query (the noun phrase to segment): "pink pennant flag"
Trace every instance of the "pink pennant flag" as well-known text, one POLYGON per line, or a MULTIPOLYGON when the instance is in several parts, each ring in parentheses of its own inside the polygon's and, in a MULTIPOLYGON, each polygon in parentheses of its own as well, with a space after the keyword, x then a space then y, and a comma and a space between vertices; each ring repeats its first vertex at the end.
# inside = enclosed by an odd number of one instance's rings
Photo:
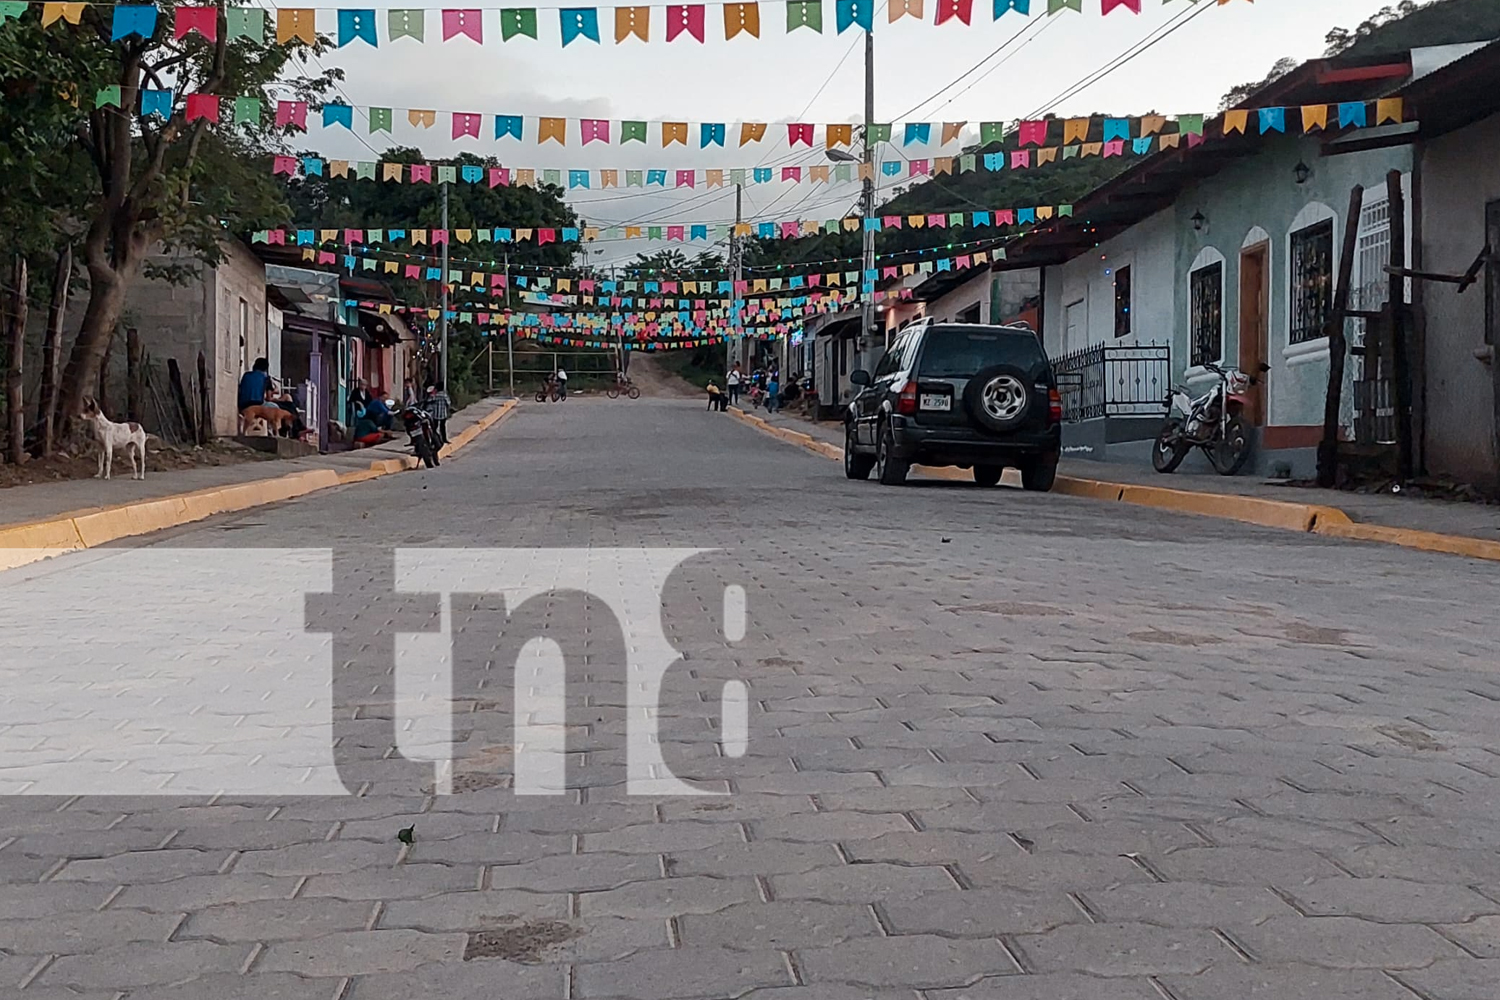
POLYGON ((348 245, 364 244, 364 232, 360 229, 345 229, 343 242, 348 245))
POLYGON ((336 255, 330 251, 319 251, 317 258, 317 264, 334 264, 336 261, 336 255))
POLYGON ((1014 225, 1015 221, 1015 214, 1013 209, 996 210, 993 214, 994 224, 998 226, 1007 225, 1014 225))
POLYGON ((216 41, 218 34, 218 8, 213 6, 199 7, 177 7, 174 12, 174 38, 180 40, 193 31, 197 31, 209 41, 216 41))
POLYGON ((808 287, 817 287, 821 285, 822 279, 822 274, 809 274, 807 281, 808 287))
POLYGON ((1124 142, 1121 140, 1113 140, 1103 144, 1103 157, 1107 158, 1115 156, 1120 156, 1124 154, 1124 142))
MULTIPOLYGON (((686 231, 685 226, 677 225, 671 225, 667 227, 667 240, 680 242, 685 240, 686 231)), ((660 306, 660 300, 654 300, 657 305, 660 306)))
POLYGON ((1030 150, 1016 150, 1011 152, 1011 169, 1017 169, 1028 168, 1031 164, 1030 150))
POLYGON ((464 136, 479 138, 482 116, 475 113, 459 113, 455 112, 452 116, 452 138, 456 139, 464 136))
POLYGON ((582 144, 586 145, 591 142, 597 140, 606 143, 610 143, 610 122, 606 120, 600 120, 582 119, 580 124, 582 144))
POLYGON ((421 276, 421 269, 419 265, 407 264, 404 270, 404 277, 408 278, 419 279, 421 276))
POLYGON ((498 186, 508 186, 510 183, 510 168, 492 167, 488 171, 488 184, 490 188, 494 188, 498 186))
POLYGON ((705 5, 671 5, 667 7, 667 29, 666 38, 669 43, 685 31, 701 43, 705 37, 705 5))
POLYGON ((814 131, 814 125, 806 123, 788 123, 789 145, 793 147, 797 146, 799 142, 811 147, 813 143, 814 131))
POLYGON ((275 120, 275 126, 282 127, 290 125, 306 132, 307 103, 300 101, 283 101, 278 102, 275 120))
POLYGON ((556 229, 548 228, 536 230, 537 239, 538 245, 544 245, 556 241, 557 235, 556 229))
POLYGON ((781 176, 782 181, 790 181, 796 183, 800 182, 802 174, 802 168, 799 166, 783 166, 781 176))
POLYGON ((449 244, 449 232, 445 229, 433 229, 431 232, 431 243, 434 245, 445 244, 449 244))
POLYGON ((957 19, 966 25, 971 23, 972 4, 974 0, 938 0, 935 24, 942 24, 951 19, 957 19))
POLYGON ((971 265, 971 259, 969 255, 961 255, 955 259, 955 266, 961 269, 968 269, 971 265))
POLYGON ((293 176, 297 173, 298 162, 295 157, 278 155, 274 157, 273 170, 273 175, 279 175, 284 174, 289 176, 293 176))
POLYGON ((1187 137, 1187 144, 1189 148, 1194 148, 1202 144, 1205 138, 1203 134, 1199 133, 1189 133, 1187 137))
POLYGON ((579 282, 580 290, 585 293, 591 293, 595 291, 597 286, 595 280, 591 279, 584 279, 579 282))
POLYGON ((201 118, 217 124, 220 120, 220 99, 218 95, 208 94, 188 94, 186 98, 186 121, 190 123, 201 118))
POLYGON ((946 228, 947 218, 945 214, 929 214, 927 217, 927 226, 930 228, 946 228))
POLYGON ((432 179, 432 167, 428 164, 410 164, 410 179, 411 183, 431 183, 432 179))
POLYGON ((471 9, 444 9, 442 13, 443 41, 449 40, 457 35, 464 35, 479 43, 483 42, 483 30, 482 11, 471 9))
POLYGON ((285 245, 285 230, 270 230, 267 235, 269 244, 281 245, 285 245))
POLYGON ((930 171, 930 161, 923 159, 909 160, 909 176, 929 175, 930 171))
POLYGON ((782 238, 794 238, 799 235, 801 227, 800 223, 796 221, 785 221, 780 224, 782 238))
POLYGON ((885 216, 882 220, 882 226, 886 229, 901 229, 903 225, 902 217, 898 216, 885 216))
POLYGON ((696 170, 692 169, 680 169, 676 171, 676 187, 682 187, 695 188, 696 170))
POLYGON ((1020 121, 1018 132, 1020 145, 1044 145, 1047 139, 1049 121, 1042 120, 1038 121, 1020 121))
POLYGON ((1137 14, 1141 14, 1141 0, 1103 0, 1102 7, 1102 14, 1106 15, 1110 13, 1118 7, 1123 7, 1137 14))
POLYGON ((882 271, 882 278, 894 278, 898 276, 898 268, 893 265, 884 267, 882 271))

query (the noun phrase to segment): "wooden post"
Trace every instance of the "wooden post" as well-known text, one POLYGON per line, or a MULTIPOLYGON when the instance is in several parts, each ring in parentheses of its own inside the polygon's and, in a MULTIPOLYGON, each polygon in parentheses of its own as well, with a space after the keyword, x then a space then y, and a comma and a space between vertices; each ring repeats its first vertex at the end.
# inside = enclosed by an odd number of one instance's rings
POLYGON ((60 416, 57 412, 58 385, 61 372, 62 332, 72 270, 72 248, 68 246, 58 253, 43 349, 43 367, 38 416, 38 423, 41 429, 39 457, 49 457, 55 449, 60 416))
POLYGON ((189 406, 180 367, 176 358, 169 358, 167 362, 168 366, 170 389, 182 420, 185 433, 185 440, 196 441, 197 437, 196 426, 192 410, 189 406))
POLYGON ((127 358, 127 419, 138 423, 143 422, 144 408, 144 348, 137 328, 128 328, 126 332, 127 358))
POLYGON ((19 466, 28 458, 25 448, 25 421, 23 401, 23 372, 25 331, 28 309, 27 293, 28 283, 27 265, 24 256, 16 255, 13 265, 10 322, 7 340, 8 348, 6 387, 8 442, 8 460, 19 466))
POLYGON ((1317 453, 1317 482, 1320 487, 1331 488, 1336 484, 1339 440, 1339 421, 1347 345, 1344 329, 1347 317, 1353 268, 1364 188, 1356 185, 1351 192, 1348 212, 1344 221, 1344 236, 1332 314, 1329 321, 1328 337, 1330 354, 1328 387, 1326 392, 1323 434, 1317 453))
POLYGON ((199 415, 197 441, 198 445, 205 445, 213 433, 213 413, 210 402, 210 392, 205 355, 200 350, 197 360, 199 407, 199 415))
MULTIPOLYGON (((1413 475, 1413 433, 1411 405, 1411 377, 1408 338, 1410 326, 1405 297, 1406 279, 1397 273, 1390 273, 1387 307, 1391 318, 1390 327, 1392 354, 1392 384, 1396 423, 1398 481, 1405 482, 1413 475)), ((1390 263, 1393 270, 1404 270, 1406 263, 1406 240, 1405 207, 1400 170, 1391 170, 1387 176, 1390 236, 1390 263)))

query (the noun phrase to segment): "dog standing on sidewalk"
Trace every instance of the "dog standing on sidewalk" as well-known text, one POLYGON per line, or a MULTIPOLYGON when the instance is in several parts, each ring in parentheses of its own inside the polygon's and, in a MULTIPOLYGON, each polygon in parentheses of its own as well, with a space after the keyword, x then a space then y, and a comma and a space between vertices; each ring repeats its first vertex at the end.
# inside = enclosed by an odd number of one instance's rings
POLYGON ((112 473, 112 461, 115 448, 122 448, 128 453, 132 466, 132 480, 144 480, 146 460, 146 433, 138 423, 116 423, 110 420, 102 413, 96 400, 86 396, 83 402, 82 418, 92 426, 100 446, 98 471, 95 477, 110 480, 112 473))

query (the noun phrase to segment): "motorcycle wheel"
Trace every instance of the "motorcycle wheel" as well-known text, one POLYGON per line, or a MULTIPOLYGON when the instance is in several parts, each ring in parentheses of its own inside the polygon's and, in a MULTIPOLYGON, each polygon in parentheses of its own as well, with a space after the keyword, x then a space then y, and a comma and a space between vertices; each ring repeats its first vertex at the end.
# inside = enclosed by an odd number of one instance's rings
POLYGON ((1222 475, 1229 476, 1237 474, 1245 465, 1250 455, 1251 447, 1249 431, 1241 418, 1237 416, 1231 416, 1226 425, 1224 437, 1207 448, 1208 456, 1215 469, 1222 475))
POLYGON ((433 468, 435 463, 433 452, 430 443, 424 438, 418 438, 415 445, 418 456, 424 464, 426 468, 433 468))
POLYGON ((1178 468, 1190 449, 1181 439, 1181 421, 1174 419, 1166 422, 1153 444, 1152 457, 1153 468, 1160 473, 1172 473, 1178 468))
POLYGON ((633 386, 631 386, 628 391, 628 397, 633 400, 640 398, 641 393, 639 389, 633 386))

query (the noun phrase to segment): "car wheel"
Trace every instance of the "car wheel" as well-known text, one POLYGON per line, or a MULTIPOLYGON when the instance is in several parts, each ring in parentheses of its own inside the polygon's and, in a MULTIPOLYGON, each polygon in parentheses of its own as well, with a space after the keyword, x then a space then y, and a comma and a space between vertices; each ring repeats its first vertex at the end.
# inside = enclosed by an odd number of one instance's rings
POLYGON ((994 487, 999 483, 1003 475, 1004 467, 995 465, 975 465, 973 469, 973 478, 980 487, 994 487))
POLYGON ((963 393, 963 403, 972 420, 982 428, 994 433, 1009 432, 1022 424, 1030 411, 1033 391, 1025 372, 1015 366, 1001 364, 981 369, 968 382, 963 393))
POLYGON ((844 446, 844 470, 847 478, 853 480, 867 480, 875 464, 875 457, 858 453, 855 448, 855 439, 854 424, 847 424, 844 446))
POLYGON ((1023 488, 1028 491, 1047 492, 1053 488, 1055 482, 1059 457, 1056 452, 1029 456, 1020 466, 1023 488))
POLYGON ((884 485, 903 485, 906 481, 910 467, 910 462, 901 460, 894 456, 894 445, 893 434, 888 424, 882 428, 877 449, 876 468, 879 480, 884 485))

